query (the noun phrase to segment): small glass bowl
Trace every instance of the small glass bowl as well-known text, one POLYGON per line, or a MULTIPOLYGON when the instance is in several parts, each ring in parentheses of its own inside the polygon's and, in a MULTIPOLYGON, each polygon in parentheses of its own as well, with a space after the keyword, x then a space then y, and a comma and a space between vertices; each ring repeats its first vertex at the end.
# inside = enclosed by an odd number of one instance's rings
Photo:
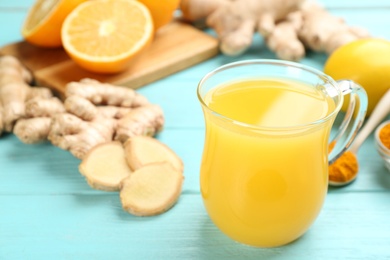
POLYGON ((379 134, 382 128, 387 125, 390 124, 390 120, 383 122, 382 124, 377 127, 375 134, 375 140, 376 148, 379 154, 382 158, 387 169, 390 171, 390 149, 389 149, 385 146, 384 146, 379 137, 379 134))

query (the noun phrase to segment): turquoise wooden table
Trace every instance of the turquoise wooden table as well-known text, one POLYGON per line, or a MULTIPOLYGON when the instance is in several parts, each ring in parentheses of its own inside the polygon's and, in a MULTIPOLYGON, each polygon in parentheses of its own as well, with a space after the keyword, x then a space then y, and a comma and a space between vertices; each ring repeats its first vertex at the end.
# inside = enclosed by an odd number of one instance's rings
MULTIPOLYGON (((374 147, 373 135, 366 141, 358 154, 361 169, 358 179, 347 187, 330 189, 323 209, 318 219, 305 235, 287 246, 271 249, 259 249, 238 244, 226 237, 212 224, 205 211, 201 200, 198 177, 204 134, 203 116, 196 95, 196 85, 200 78, 209 71, 228 62, 245 59, 260 58, 276 58, 262 44, 259 36, 250 50, 243 56, 232 58, 221 55, 141 88, 139 91, 153 102, 161 105, 166 115, 166 129, 156 137, 168 145, 180 155, 185 165, 185 181, 182 194, 177 204, 165 214, 145 218, 135 217, 123 211, 116 192, 104 192, 91 189, 78 171, 79 161, 66 152, 47 143, 36 145, 24 145, 11 133, 0 137, 0 259, 390 259, 390 174, 385 168, 374 147)), ((390 39, 390 3, 386 0, 343 0, 321 1, 333 14, 344 17, 350 24, 366 27, 373 35, 390 39)), ((34 0, 0 1, 0 46, 21 40, 20 29, 27 11, 34 0)), ((326 58, 325 54, 309 53, 302 63, 322 70, 326 58)))

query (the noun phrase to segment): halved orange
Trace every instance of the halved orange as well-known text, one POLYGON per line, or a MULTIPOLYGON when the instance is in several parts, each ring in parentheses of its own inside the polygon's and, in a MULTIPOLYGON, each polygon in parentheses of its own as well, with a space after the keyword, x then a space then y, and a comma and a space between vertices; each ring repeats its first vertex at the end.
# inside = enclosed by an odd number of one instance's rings
POLYGON ((59 47, 62 45, 61 40, 61 26, 67 15, 78 5, 88 0, 37 0, 33 5, 29 11, 25 21, 22 27, 22 35, 24 39, 32 44, 43 47, 59 47))
POLYGON ((90 71, 100 73, 116 73, 125 70, 137 56, 145 50, 153 40, 153 21, 149 11, 142 3, 132 0, 95 0, 85 2, 81 4, 70 13, 63 23, 61 34, 64 48, 72 59, 83 68, 90 71))

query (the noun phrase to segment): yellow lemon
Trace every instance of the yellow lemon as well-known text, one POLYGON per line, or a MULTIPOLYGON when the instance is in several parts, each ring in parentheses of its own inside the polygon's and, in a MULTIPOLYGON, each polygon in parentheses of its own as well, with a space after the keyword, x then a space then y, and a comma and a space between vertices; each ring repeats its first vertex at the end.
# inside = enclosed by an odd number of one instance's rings
MULTIPOLYGON (((371 38, 367 39, 363 39, 352 42, 341 47, 331 54, 326 62, 324 69, 324 72, 336 80, 345 79, 350 79, 361 85, 366 90, 368 97, 368 105, 367 116, 371 113, 373 109, 383 95, 390 87, 390 41, 382 39, 371 38)), ((342 108, 345 110, 348 99, 342 108)))

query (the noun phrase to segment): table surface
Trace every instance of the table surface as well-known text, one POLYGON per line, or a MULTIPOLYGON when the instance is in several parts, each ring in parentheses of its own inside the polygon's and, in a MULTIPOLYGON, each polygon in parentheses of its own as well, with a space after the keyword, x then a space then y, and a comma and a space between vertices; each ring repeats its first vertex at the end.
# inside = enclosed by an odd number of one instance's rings
MULTIPOLYGON (((199 190, 199 169, 204 136, 204 125, 202 112, 196 96, 196 85, 200 78, 210 70, 232 61, 257 58, 276 58, 264 46, 261 37, 257 36, 251 49, 242 56, 233 58, 221 55, 141 88, 139 92, 153 102, 161 105, 166 115, 165 129, 156 137, 179 154, 185 165, 185 181, 179 201, 171 210, 159 216, 142 218, 133 216, 123 211, 117 192, 104 192, 91 189, 78 171, 79 160, 68 153, 47 143, 32 145, 22 144, 12 133, 0 137, 0 259, 201 259, 244 259, 248 258, 265 259, 390 259, 390 177, 374 147, 373 136, 370 136, 359 151, 360 173, 358 179, 349 186, 329 189, 324 207, 315 223, 304 236, 292 243, 282 247, 270 249, 262 249, 245 246, 234 242, 219 232, 208 217, 203 206, 199 190)), ((365 27, 375 36, 390 39, 390 2, 386 0, 368 0, 356 1, 322 0, 323 4, 333 13, 344 18, 348 23, 365 27)), ((0 0, 0 46, 21 40, 20 29, 33 0, 0 0)), ((301 62, 322 70, 327 55, 309 52, 301 62)))

